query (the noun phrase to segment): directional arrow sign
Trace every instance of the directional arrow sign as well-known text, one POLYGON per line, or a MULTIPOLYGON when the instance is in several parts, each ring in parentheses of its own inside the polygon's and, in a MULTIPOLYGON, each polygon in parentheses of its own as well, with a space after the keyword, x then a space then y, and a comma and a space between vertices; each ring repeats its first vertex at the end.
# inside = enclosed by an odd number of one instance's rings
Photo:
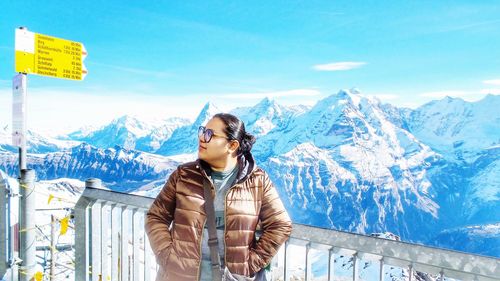
POLYGON ((15 38, 15 72, 27 73, 73 80, 83 80, 87 74, 87 70, 83 63, 83 61, 87 55, 87 51, 82 43, 67 40, 50 36, 35 33, 22 29, 16 29, 15 38))

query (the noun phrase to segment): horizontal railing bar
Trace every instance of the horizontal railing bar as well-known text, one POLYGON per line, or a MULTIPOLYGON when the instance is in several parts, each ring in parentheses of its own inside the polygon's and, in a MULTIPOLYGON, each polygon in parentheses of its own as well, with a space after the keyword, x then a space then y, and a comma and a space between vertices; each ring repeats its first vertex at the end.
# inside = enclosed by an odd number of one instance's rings
POLYGON ((106 201, 119 204, 125 205, 129 207, 134 207, 138 208, 149 209, 155 198, 151 198, 137 195, 123 193, 107 190, 92 188, 87 187, 82 195, 83 196, 93 200, 106 201))
POLYGON ((500 259, 493 258, 455 251, 435 248, 421 245, 358 234, 339 231, 298 224, 293 224, 293 228, 291 238, 304 240, 309 242, 330 245, 336 248, 343 248, 383 257, 385 261, 389 264, 391 259, 406 262, 405 267, 412 263, 418 263, 461 273, 468 273, 472 275, 481 275, 487 277, 495 277, 500 276, 500 259))

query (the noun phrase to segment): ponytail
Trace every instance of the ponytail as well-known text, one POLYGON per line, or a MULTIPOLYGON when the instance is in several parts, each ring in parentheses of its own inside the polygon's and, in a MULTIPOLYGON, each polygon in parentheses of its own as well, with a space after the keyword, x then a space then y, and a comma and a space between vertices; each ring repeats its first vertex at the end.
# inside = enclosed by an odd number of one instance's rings
POLYGON ((231 114, 223 113, 218 113, 213 116, 213 118, 218 118, 224 122, 225 126, 224 131, 227 136, 230 140, 236 140, 239 142, 240 146, 237 151, 238 155, 246 155, 250 154, 252 147, 256 140, 254 136, 246 132, 244 123, 237 117, 231 114))
POLYGON ((240 143, 239 153, 237 153, 241 155, 241 154, 245 155, 249 154, 252 148, 252 147, 256 140, 254 136, 245 132, 243 137, 240 143))

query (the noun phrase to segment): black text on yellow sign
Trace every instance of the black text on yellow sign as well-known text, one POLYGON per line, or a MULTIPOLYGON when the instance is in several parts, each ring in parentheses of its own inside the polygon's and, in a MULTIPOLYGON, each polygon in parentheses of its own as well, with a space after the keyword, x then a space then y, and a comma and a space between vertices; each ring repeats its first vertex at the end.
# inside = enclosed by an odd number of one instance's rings
POLYGON ((74 80, 83 80, 87 73, 83 61, 86 56, 86 51, 82 43, 72 41, 45 35, 34 33, 29 34, 28 31, 20 30, 19 35, 16 31, 16 56, 15 71, 18 72, 36 74, 46 76, 74 80))

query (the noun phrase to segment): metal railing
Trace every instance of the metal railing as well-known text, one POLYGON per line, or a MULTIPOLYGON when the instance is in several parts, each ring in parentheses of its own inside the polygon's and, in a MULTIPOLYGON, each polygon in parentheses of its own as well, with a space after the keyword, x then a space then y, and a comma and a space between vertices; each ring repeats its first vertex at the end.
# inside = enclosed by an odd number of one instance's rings
POLYGON ((99 179, 91 179, 86 181, 86 187, 82 195, 76 204, 74 213, 75 227, 75 280, 153 280, 157 268, 155 260, 144 230, 144 217, 154 199, 145 197, 114 192, 100 189, 101 183, 99 179))
MULTIPOLYGON (((291 237, 272 262, 270 275, 272 280, 291 280, 292 275, 291 268, 292 259, 304 258, 300 279, 313 281, 313 252, 324 254, 324 258, 326 280, 334 280, 337 276, 336 260, 342 257, 349 257, 352 281, 360 280, 361 261, 369 261, 378 268, 377 276, 370 276, 370 280, 383 280, 388 267, 401 267, 407 272, 408 280, 412 280, 416 271, 423 272, 437 276, 443 281, 445 277, 463 280, 500 280, 500 259, 441 249, 415 244, 321 228, 298 224, 294 224, 291 237), (292 247, 303 247, 303 255, 297 256, 292 251, 292 247)), ((86 187, 75 207, 75 257, 76 261, 75 276, 77 281, 97 280, 154 280, 157 267, 144 230, 144 217, 154 199, 140 196, 121 193, 100 189, 100 179, 91 179, 86 181, 86 187)))

